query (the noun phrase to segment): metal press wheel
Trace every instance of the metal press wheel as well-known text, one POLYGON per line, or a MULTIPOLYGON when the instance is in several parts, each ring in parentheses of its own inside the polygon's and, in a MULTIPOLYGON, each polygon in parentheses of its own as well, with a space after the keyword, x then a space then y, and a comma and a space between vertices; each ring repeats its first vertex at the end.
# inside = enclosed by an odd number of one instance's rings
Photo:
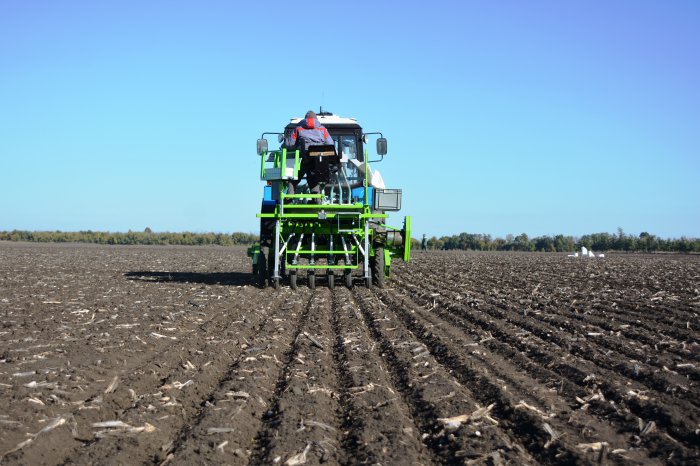
POLYGON ((308 285, 310 289, 314 290, 315 288, 315 273, 313 272, 309 272, 307 276, 308 281, 308 285))
POLYGON ((290 283, 291 289, 296 290, 297 288, 297 272, 295 271, 291 271, 289 276, 290 278, 290 283))
POLYGON ((328 273, 327 271, 328 288, 331 290, 335 289, 334 288, 334 273, 331 271, 329 271, 328 273))

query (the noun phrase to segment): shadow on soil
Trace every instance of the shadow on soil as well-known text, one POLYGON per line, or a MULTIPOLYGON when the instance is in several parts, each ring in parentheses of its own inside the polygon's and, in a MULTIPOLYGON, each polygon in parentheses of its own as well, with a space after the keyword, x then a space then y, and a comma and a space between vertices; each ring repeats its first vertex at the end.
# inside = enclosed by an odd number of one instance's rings
POLYGON ((213 285, 237 285, 239 286, 256 284, 256 276, 251 273, 230 272, 226 273, 221 272, 209 273, 183 272, 165 272, 143 271, 134 271, 123 274, 127 279, 150 282, 154 282, 199 283, 213 285))

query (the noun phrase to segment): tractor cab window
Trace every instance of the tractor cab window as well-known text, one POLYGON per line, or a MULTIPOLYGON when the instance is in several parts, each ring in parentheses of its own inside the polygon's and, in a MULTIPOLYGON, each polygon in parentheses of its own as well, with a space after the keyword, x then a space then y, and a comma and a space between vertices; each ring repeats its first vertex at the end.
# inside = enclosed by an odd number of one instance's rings
POLYGON ((338 153, 344 158, 352 159, 357 158, 357 150, 356 141, 354 135, 349 136, 339 136, 339 140, 337 142, 336 140, 338 153))
POLYGON ((347 159, 348 162, 345 166, 345 170, 346 176, 351 183, 362 180, 361 176, 356 167, 350 160, 355 159, 362 159, 358 157, 357 142, 356 136, 352 134, 349 135, 337 135, 333 136, 337 152, 343 159, 347 159))

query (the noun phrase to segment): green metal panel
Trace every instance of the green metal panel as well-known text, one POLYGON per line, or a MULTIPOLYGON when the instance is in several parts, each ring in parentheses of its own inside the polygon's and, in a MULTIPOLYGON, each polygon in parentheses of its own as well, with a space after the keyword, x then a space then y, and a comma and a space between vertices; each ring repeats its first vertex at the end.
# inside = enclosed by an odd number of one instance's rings
POLYGON ((265 169, 265 163, 267 156, 267 151, 264 151, 261 155, 261 167, 260 176, 261 180, 264 179, 265 169))
MULTIPOLYGON (((272 213, 264 214, 256 214, 256 217, 261 218, 268 218, 291 219, 318 219, 318 213, 302 213, 286 214, 272 213)), ((358 216, 361 219, 377 219, 388 218, 388 214, 362 214, 358 216)), ((326 215, 326 219, 335 219, 338 215, 330 213, 326 215)))
MULTIPOLYGON (((321 194, 282 194, 282 198, 287 199, 307 199, 321 198, 325 197, 321 194)), ((290 205, 285 206, 289 208, 290 205)))
POLYGON ((299 209, 322 210, 362 210, 362 204, 327 204, 323 205, 301 204, 288 204, 284 206, 285 210, 292 209, 299 209))
MULTIPOLYGON (((268 169, 275 169, 279 170, 279 179, 288 179, 290 178, 286 175, 287 161, 288 156, 286 147, 280 150, 266 151, 261 154, 261 167, 260 178, 263 180, 267 180, 266 173, 268 169), (266 163, 269 156, 272 156, 272 167, 266 167, 266 163)), ((300 168, 300 150, 294 150, 294 162, 292 174, 292 179, 298 179, 298 175, 300 168)))
POLYGON ((341 254, 343 255, 347 253, 353 254, 356 250, 355 249, 351 250, 349 249, 348 251, 340 250, 332 250, 334 251, 326 250, 317 250, 313 251, 309 250, 301 250, 298 252, 295 250, 291 250, 287 252, 288 255, 301 254, 316 254, 320 255, 341 254))
POLYGON ((389 249, 385 248, 383 251, 384 257, 384 272, 386 277, 390 277, 390 270, 392 257, 392 253, 389 249))
POLYGON ((284 266, 289 269, 296 269, 294 270, 301 269, 358 269, 360 265, 351 265, 353 264, 347 265, 303 265, 299 264, 295 265, 289 264, 288 263, 284 266))
POLYGON ((257 263, 258 256, 260 253, 261 249, 259 244, 254 244, 247 249, 247 253, 248 257, 251 257, 253 264, 257 263))
POLYGON ((367 206, 369 206, 368 185, 368 150, 364 150, 364 178, 363 182, 364 188, 364 196, 363 203, 367 206))
POLYGON ((404 221, 405 225, 405 232, 404 245, 403 258, 404 262, 410 262, 411 246, 411 216, 406 216, 404 221))

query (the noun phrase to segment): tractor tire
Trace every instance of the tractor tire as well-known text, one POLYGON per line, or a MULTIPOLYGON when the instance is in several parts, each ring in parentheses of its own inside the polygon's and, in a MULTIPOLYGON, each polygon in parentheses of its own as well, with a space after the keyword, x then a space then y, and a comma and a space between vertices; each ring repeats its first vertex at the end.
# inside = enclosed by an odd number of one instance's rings
POLYGON ((268 284, 267 261, 264 252, 261 250, 258 256, 258 261, 257 268, 259 285, 263 288, 267 288, 268 284))
POLYGON ((379 288, 384 288, 386 279, 385 274, 385 270, 384 250, 380 246, 375 249, 375 256, 370 259, 370 267, 372 280, 374 284, 379 288))
POLYGON ((335 289, 334 288, 334 280, 335 276, 333 272, 328 272, 327 274, 328 288, 331 290, 335 289))
POLYGON ((290 278, 290 286, 292 290, 297 290, 297 275, 296 271, 292 271, 289 276, 290 278))
POLYGON ((307 276, 308 281, 308 285, 311 290, 314 290, 315 288, 315 273, 313 272, 309 272, 307 276))
POLYGON ((271 247, 269 252, 268 253, 267 270, 267 274, 271 284, 273 274, 274 276, 275 260, 275 255, 272 247, 271 247))

